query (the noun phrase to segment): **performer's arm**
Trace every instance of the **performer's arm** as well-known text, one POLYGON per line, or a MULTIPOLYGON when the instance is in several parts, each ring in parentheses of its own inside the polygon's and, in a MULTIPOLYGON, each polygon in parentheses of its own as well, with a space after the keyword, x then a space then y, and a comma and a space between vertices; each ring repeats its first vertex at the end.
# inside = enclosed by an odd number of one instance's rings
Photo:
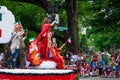
POLYGON ((58 49, 60 50, 67 44, 65 43, 58 49))
POLYGON ((24 38, 23 36, 23 40, 24 42, 27 37, 26 35, 24 38))
POLYGON ((52 26, 56 23, 56 20, 55 20, 49 25, 52 26))

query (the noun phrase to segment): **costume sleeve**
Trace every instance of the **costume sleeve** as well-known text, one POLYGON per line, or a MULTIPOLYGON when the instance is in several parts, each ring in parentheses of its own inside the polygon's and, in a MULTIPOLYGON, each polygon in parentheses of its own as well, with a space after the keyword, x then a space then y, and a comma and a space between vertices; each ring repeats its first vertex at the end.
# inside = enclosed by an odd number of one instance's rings
POLYGON ((40 34, 36 37, 36 44, 38 44, 40 40, 43 36, 43 35, 49 31, 50 29, 50 24, 43 24, 42 26, 42 30, 40 34))

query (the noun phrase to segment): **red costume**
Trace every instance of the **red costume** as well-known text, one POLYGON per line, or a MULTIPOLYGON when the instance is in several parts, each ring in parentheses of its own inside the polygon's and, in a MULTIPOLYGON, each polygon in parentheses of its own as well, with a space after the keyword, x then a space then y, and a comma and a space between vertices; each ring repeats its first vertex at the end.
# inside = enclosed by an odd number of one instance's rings
POLYGON ((48 49, 49 38, 50 24, 43 24, 42 26, 42 30, 40 34, 38 35, 36 39, 36 43, 38 47, 38 50, 40 54, 40 57, 43 59, 48 59, 49 58, 48 49))
POLYGON ((53 59, 57 64, 56 68, 59 69, 64 69, 65 68, 64 64, 64 60, 62 56, 60 56, 58 48, 54 48, 50 47, 50 49, 52 53, 53 59))
POLYGON ((34 48, 30 45, 29 44, 28 51, 28 56, 27 60, 33 65, 37 66, 40 65, 40 57, 36 55, 38 55, 39 54, 37 49, 34 48))
MULTIPOLYGON (((64 69, 65 67, 64 66, 64 62, 63 58, 59 55, 59 50, 56 48, 49 47, 50 35, 51 37, 50 31, 50 27, 51 25, 47 23, 46 23, 42 25, 42 29, 40 34, 36 37, 35 41, 38 49, 38 53, 40 54, 40 58, 44 60, 39 61, 41 62, 40 63, 45 60, 49 60, 49 52, 50 54, 49 50, 51 50, 52 54, 53 60, 54 61, 57 63, 57 67, 55 68, 60 69, 64 69)), ((34 61, 35 60, 31 60, 31 59, 30 57, 30 61, 34 62, 37 61, 38 59, 34 61)), ((36 52, 35 50, 34 52, 36 52)))

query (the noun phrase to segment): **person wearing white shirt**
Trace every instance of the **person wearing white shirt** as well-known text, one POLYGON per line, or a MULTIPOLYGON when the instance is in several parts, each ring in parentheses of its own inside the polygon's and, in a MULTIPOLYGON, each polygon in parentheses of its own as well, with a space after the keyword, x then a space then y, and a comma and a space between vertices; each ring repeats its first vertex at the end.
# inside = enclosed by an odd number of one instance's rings
POLYGON ((12 33, 12 37, 13 37, 11 41, 11 45, 10 48, 12 56, 12 61, 11 59, 12 67, 14 70, 16 67, 16 59, 18 55, 19 51, 21 38, 21 31, 20 33, 21 28, 20 30, 21 26, 17 26, 14 28, 14 32, 12 33))

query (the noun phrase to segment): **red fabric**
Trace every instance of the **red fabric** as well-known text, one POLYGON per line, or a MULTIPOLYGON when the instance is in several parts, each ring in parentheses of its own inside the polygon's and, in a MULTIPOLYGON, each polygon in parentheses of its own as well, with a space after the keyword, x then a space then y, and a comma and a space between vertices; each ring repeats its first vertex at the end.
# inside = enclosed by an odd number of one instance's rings
POLYGON ((32 65, 36 66, 40 65, 40 57, 38 57, 36 56, 38 52, 35 48, 29 55, 28 53, 28 60, 32 65))
POLYGON ((93 56, 93 61, 96 62, 98 61, 98 55, 96 54, 94 55, 93 56))
POLYGON ((58 49, 57 49, 50 47, 50 49, 52 52, 53 60, 57 63, 57 67, 55 68, 60 69, 64 69, 65 68, 64 63, 65 65, 63 57, 59 55, 58 49))
POLYGON ((32 65, 36 66, 40 65, 40 57, 35 55, 39 54, 38 53, 38 52, 35 48, 30 54, 30 50, 32 47, 33 46, 29 45, 28 50, 28 57, 27 59, 32 65))
POLYGON ((48 55, 49 57, 48 52, 48 43, 49 39, 48 41, 50 27, 50 24, 43 24, 42 26, 42 30, 40 34, 38 35, 36 39, 36 43, 38 47, 39 52, 42 59, 48 59, 48 55))
POLYGON ((0 28, 0 37, 2 37, 2 30, 0 28))
POLYGON ((30 75, 32 74, 28 75, 23 75, 25 74, 19 75, 5 74, 0 74, 0 79, 3 80, 75 80, 75 79, 77 75, 78 74, 74 74, 70 73, 72 74, 68 74, 64 75, 66 74, 60 75, 30 75))
POLYGON ((87 66, 87 63, 84 67, 87 69, 91 69, 90 65, 88 64, 87 66))

